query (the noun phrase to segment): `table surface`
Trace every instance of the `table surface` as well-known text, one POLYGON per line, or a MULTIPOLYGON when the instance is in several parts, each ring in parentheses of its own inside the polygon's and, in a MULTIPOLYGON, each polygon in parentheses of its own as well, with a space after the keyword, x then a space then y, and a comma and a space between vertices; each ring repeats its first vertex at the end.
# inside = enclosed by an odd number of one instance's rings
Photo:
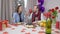
MULTIPOLYGON (((0 31, 0 34, 7 34, 5 33, 10 34, 28 34, 26 33, 35 34, 45 34, 45 28, 43 27, 39 27, 39 26, 35 28, 28 28, 22 25, 15 26, 13 25, 9 25, 12 27, 9 27, 2 31, 0 31)), ((52 27, 52 34, 60 34, 60 30, 56 29, 57 28, 52 27)))

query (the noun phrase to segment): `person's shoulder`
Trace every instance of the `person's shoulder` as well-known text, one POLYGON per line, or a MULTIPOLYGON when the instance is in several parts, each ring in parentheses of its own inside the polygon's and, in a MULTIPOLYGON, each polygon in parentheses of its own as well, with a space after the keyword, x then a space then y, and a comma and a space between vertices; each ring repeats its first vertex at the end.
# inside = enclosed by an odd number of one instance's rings
POLYGON ((22 15, 24 15, 24 12, 22 12, 22 15))
POLYGON ((17 14, 17 12, 12 13, 15 14, 17 14))
POLYGON ((17 12, 14 12, 13 15, 17 15, 17 12))

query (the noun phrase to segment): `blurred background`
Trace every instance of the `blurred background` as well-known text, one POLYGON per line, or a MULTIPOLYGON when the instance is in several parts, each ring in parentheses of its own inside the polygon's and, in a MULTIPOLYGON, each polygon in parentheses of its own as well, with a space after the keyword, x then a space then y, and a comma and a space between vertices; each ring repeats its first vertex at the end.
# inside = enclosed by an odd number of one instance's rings
MULTIPOLYGON (((38 2, 38 0, 0 0, 0 19, 2 20, 6 20, 6 19, 10 21, 11 24, 13 19, 12 18, 12 14, 15 10, 17 6, 21 4, 22 5, 24 10, 23 9, 24 12, 29 10, 29 8, 32 8, 33 10, 33 6, 37 4, 38 2)), ((45 8, 45 12, 46 11, 51 8, 53 8, 57 6, 59 6, 60 8, 60 0, 45 0, 44 4, 45 8)), ((59 17, 58 20, 60 19, 59 17)))

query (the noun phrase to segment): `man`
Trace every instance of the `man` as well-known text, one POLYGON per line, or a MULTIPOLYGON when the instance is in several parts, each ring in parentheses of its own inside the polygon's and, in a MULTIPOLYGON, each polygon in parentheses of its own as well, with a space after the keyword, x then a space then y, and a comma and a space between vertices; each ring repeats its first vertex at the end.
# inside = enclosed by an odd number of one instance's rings
POLYGON ((32 16, 32 22, 36 21, 41 20, 41 12, 39 10, 38 6, 36 5, 35 4, 34 9, 32 16))

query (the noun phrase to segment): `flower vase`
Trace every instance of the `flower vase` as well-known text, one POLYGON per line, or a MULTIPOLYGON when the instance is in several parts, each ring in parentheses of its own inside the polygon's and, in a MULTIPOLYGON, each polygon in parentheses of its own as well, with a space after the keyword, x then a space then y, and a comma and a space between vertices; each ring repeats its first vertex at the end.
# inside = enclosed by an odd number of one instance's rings
POLYGON ((56 28, 55 27, 56 23, 56 18, 55 18, 53 19, 52 20, 52 27, 56 28))
POLYGON ((52 29, 51 31, 52 20, 49 18, 47 18, 46 21, 46 34, 51 34, 51 33, 52 29))

